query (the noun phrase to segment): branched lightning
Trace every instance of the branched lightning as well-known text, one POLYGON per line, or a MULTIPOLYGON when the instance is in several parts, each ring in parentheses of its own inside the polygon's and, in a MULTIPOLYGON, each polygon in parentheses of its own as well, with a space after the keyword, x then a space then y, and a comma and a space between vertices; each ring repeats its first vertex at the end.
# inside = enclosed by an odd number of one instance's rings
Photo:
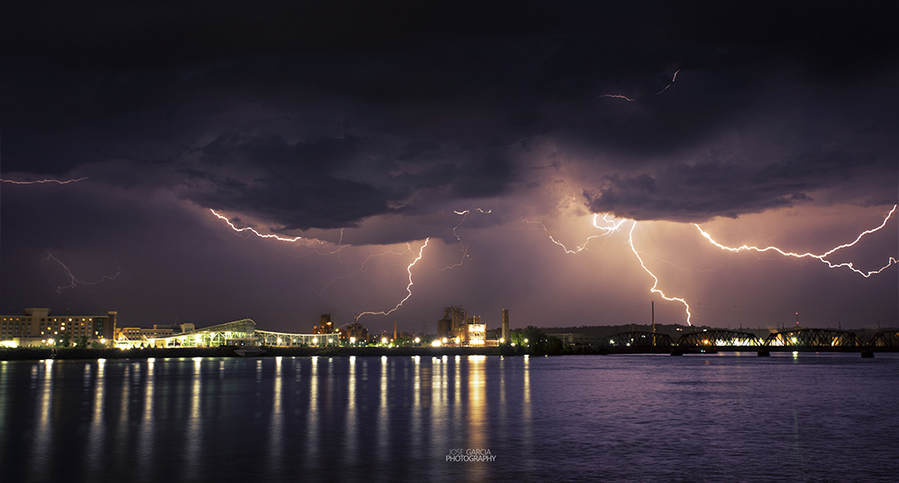
POLYGON ((121 270, 119 267, 116 274, 112 276, 104 276, 99 280, 92 282, 88 282, 77 279, 66 265, 61 261, 55 257, 52 253, 48 253, 48 260, 51 259, 55 261, 62 266, 66 274, 70 279, 70 284, 66 286, 57 286, 57 292, 60 293, 64 290, 71 288, 74 288, 79 285, 96 285, 106 280, 114 280, 121 274, 121 270))
MULTIPOLYGON (((468 256, 467 252, 468 244, 465 244, 457 231, 465 221, 471 210, 465 210, 463 211, 453 211, 457 215, 462 216, 462 218, 458 224, 454 226, 453 233, 460 245, 462 254, 459 262, 455 264, 438 269, 439 271, 443 271, 462 266, 465 260, 468 256)), ((479 208, 475 209, 482 214, 488 214, 492 213, 492 210, 485 211, 479 208)))
POLYGON ((600 214, 594 214, 592 223, 594 227, 603 231, 601 235, 593 235, 587 238, 584 243, 578 246, 574 249, 570 249, 550 235, 548 230, 544 224, 538 221, 531 221, 525 220, 526 223, 532 223, 539 224, 552 242, 563 248, 564 251, 569 254, 575 254, 580 252, 585 249, 592 239, 606 237, 619 230, 622 224, 628 220, 622 219, 617 221, 607 214, 602 214, 602 220, 608 224, 605 226, 600 226, 598 221, 600 214))
MULTIPOLYGON (((408 294, 391 309, 386 311, 365 311, 356 315, 357 319, 364 315, 387 315, 399 309, 412 295, 413 280, 412 275, 412 268, 422 259, 424 248, 428 245, 430 238, 427 238, 418 250, 418 254, 407 267, 408 278, 409 282, 406 288, 408 294)), ((411 245, 407 244, 407 250, 403 252, 389 251, 369 255, 358 269, 350 273, 334 278, 319 291, 311 289, 314 293, 321 295, 333 284, 339 280, 351 277, 365 270, 369 261, 376 257, 384 256, 389 254, 402 256, 407 253, 414 253, 411 245)), ((252 234, 262 238, 269 238, 285 242, 297 242, 304 237, 285 237, 274 234, 263 234, 251 227, 239 228, 227 218, 210 208, 211 213, 228 224, 235 232, 252 234)), ((462 221, 454 227, 453 232, 462 247, 462 260, 457 264, 440 269, 445 270, 461 265, 467 256, 467 246, 456 231, 462 224, 470 211, 464 211, 454 211, 458 215, 463 216, 462 221)), ((342 242, 344 234, 342 228, 337 248, 327 253, 339 255, 344 246, 342 242)), ((478 213, 489 214, 493 210, 484 210, 477 208, 478 213)))
MULTIPOLYGON (((616 219, 608 214, 602 214, 601 218, 605 225, 600 226, 600 214, 594 214, 592 222, 595 228, 602 230, 603 234, 590 236, 583 244, 578 246, 574 249, 570 249, 550 235, 543 224, 538 222, 527 222, 540 224, 552 242, 560 246, 568 254, 576 254, 586 249, 588 243, 595 238, 606 237, 620 230, 621 226, 626 222, 631 220, 623 219, 616 219)), ((658 289, 659 280, 646 266, 642 258, 636 249, 633 242, 633 231, 637 224, 635 219, 631 228, 628 234, 628 244, 642 267, 653 279, 654 283, 650 291, 652 293, 658 293, 664 300, 681 302, 685 307, 687 325, 691 325, 691 314, 689 304, 682 298, 668 296, 658 289)))
MULTIPOLYGON (((412 251, 411 245, 407 245, 408 249, 403 252, 387 251, 370 255, 364 260, 359 269, 347 274, 336 277, 323 287, 321 291, 317 291, 313 289, 310 289, 318 295, 323 295, 326 290, 333 284, 339 280, 346 278, 349 278, 365 270, 367 263, 372 259, 376 257, 381 257, 390 254, 400 256, 412 251)), ((339 252, 339 250, 330 252, 330 254, 339 252)))
POLYGON ((76 179, 64 180, 48 179, 29 181, 20 181, 5 179, 0 179, 1 182, 23 185, 37 184, 48 183, 55 183, 63 185, 66 184, 73 183, 87 179, 87 177, 82 177, 76 179))
POLYGON ((662 291, 658 289, 659 280, 646 266, 642 258, 636 249, 633 242, 633 232, 638 222, 635 220, 629 232, 628 244, 640 263, 642 268, 654 279, 654 283, 650 291, 654 293, 658 293, 663 299, 670 301, 676 301, 681 303, 685 306, 686 320, 688 326, 691 326, 691 314, 689 305, 685 299, 676 297, 667 297, 662 291))
POLYGON ((344 234, 344 228, 340 228, 340 234, 337 245, 337 249, 329 252, 326 254, 338 254, 338 258, 340 256, 339 254, 344 246, 342 243, 343 238, 344 234))
MULTIPOLYGON (((880 273, 891 266, 899 263, 896 257, 891 256, 885 266, 875 270, 866 271, 856 268, 852 262, 835 263, 826 258, 839 250, 856 245, 863 237, 883 229, 896 211, 899 205, 895 205, 886 216, 879 226, 863 231, 851 242, 839 245, 821 254, 788 252, 774 246, 770 246, 763 248, 745 245, 738 247, 728 247, 717 242, 697 224, 694 225, 709 242, 722 249, 735 253, 746 251, 754 251, 759 252, 774 251, 786 257, 817 259, 832 269, 844 267, 867 278, 876 273, 880 273)), ((678 297, 670 297, 659 289, 659 279, 646 265, 640 253, 635 247, 633 239, 633 234, 638 222, 634 220, 628 234, 628 244, 644 271, 652 277, 654 283, 650 291, 658 294, 665 300, 684 304, 687 325, 691 325, 691 312, 689 303, 685 299, 678 297)), ((602 215, 602 220, 606 222, 606 226, 602 226, 598 223, 599 215, 595 214, 593 220, 594 227, 603 230, 603 234, 590 236, 585 242, 574 249, 570 249, 550 235, 544 225, 538 222, 527 222, 540 224, 552 242, 560 246, 567 254, 575 254, 581 252, 593 238, 604 237, 616 232, 626 220, 615 220, 607 215, 602 215)))
POLYGON ((357 315, 356 320, 365 315, 387 315, 399 309, 412 295, 413 278, 412 277, 412 267, 422 258, 424 249, 428 245, 430 238, 426 238, 425 241, 420 248, 417 256, 407 267, 408 278, 409 282, 406 287, 407 293, 406 297, 401 300, 395 307, 387 311, 368 311, 362 312, 357 315))
POLYGON ((822 254, 802 253, 787 252, 775 246, 770 246, 763 248, 745 245, 736 248, 723 245, 714 240, 709 233, 705 232, 698 224, 694 225, 707 240, 714 245, 722 249, 735 253, 746 251, 765 252, 770 251, 774 251, 786 257, 803 258, 813 258, 818 260, 825 264, 831 269, 845 267, 867 278, 874 274, 879 273, 893 265, 899 262, 895 257, 890 257, 887 264, 879 269, 865 272, 854 267, 853 262, 834 263, 828 260, 827 257, 839 250, 853 246, 861 240, 864 236, 878 231, 885 226, 897 208, 895 204, 881 224, 877 227, 864 231, 852 242, 840 245, 829 250, 822 254))

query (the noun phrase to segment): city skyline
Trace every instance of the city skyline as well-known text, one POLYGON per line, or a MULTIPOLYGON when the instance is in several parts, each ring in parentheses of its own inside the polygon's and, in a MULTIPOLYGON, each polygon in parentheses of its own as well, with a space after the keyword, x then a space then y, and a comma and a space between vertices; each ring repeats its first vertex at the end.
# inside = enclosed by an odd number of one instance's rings
POLYGON ((738 328, 791 326, 856 328, 899 325, 899 214, 899 136, 899 36, 889 23, 897 7, 867 1, 848 12, 833 6, 816 6, 814 21, 798 22, 808 10, 775 4, 727 5, 699 2, 678 8, 661 2, 614 5, 575 4, 568 9, 537 1, 512 10, 472 3, 448 7, 395 3, 385 5, 249 6, 196 2, 179 10, 125 5, 101 12, 73 7, 42 18, 36 6, 16 5, 3 20, 0 183, 0 313, 16 313, 29 306, 86 313, 118 312, 122 327, 191 322, 201 327, 249 317, 272 331, 305 332, 326 312, 341 326, 358 320, 373 331, 434 329, 444 307, 460 305, 494 329, 508 308, 512 327, 646 324, 655 301, 656 323, 738 328), (805 258, 736 248, 745 245, 811 255, 805 258))

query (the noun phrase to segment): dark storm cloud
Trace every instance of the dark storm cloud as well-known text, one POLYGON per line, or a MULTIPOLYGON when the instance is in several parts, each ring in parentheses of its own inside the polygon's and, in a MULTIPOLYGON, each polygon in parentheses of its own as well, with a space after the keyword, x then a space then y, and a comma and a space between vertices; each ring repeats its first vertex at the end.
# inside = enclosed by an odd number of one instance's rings
MULTIPOLYGON (((510 146, 531 138, 550 139, 582 164, 603 166, 600 177, 580 179, 590 208, 642 219, 696 220, 758 212, 808 199, 812 190, 827 188, 878 170, 895 179, 895 161, 885 161, 884 153, 896 153, 896 141, 861 132, 850 142, 871 147, 865 151, 849 147, 839 164, 802 154, 808 147, 787 147, 777 159, 744 157, 737 161, 685 160, 687 154, 736 130, 765 134, 769 120, 813 109, 824 100, 868 88, 872 93, 846 112, 836 105, 820 118, 829 130, 874 123, 883 131, 897 128, 893 87, 899 67, 899 34, 891 24, 899 7, 887 1, 801 6, 780 3, 660 2, 521 2, 512 7, 481 3, 347 2, 166 2, 143 5, 116 2, 93 9, 65 2, 52 8, 23 1, 6 6, 0 30, 2 60, 3 170, 60 175, 87 171, 116 186, 166 186, 201 206, 245 213, 287 230, 354 226, 371 216, 392 213, 420 214, 443 209, 453 200, 506 195, 522 183, 534 183, 510 146), (635 101, 607 97, 603 94, 625 95, 635 101)), ((811 113, 785 129, 808 146, 826 145, 832 136, 811 113)), ((891 195, 866 193, 867 200, 889 200, 891 195)))
MULTIPOLYGON (((749 162, 706 161, 691 164, 673 163, 655 172, 624 176, 617 174, 606 176, 600 189, 583 191, 590 210, 600 213, 614 213, 618 216, 640 220, 665 220, 695 223, 704 222, 719 216, 735 218, 742 214, 758 213, 814 200, 809 192, 830 188, 858 179, 869 179, 889 172, 894 160, 888 158, 876 160, 840 151, 824 152, 818 150, 787 157, 778 162, 759 166, 749 162)), ((883 204, 896 203, 892 197, 883 204)))
POLYGON ((739 167, 703 164, 692 166, 677 166, 659 173, 658 177, 648 174, 624 177, 613 175, 607 178, 608 187, 600 192, 585 191, 584 195, 588 201, 588 206, 592 211, 602 213, 611 212, 618 216, 639 220, 653 220, 660 219, 685 222, 702 222, 718 216, 734 218, 741 214, 762 212, 774 208, 789 206, 793 203, 811 199, 800 190, 810 187, 807 182, 799 180, 779 179, 772 183, 747 183, 754 175, 739 167))
POLYGON ((283 229, 329 228, 346 226, 366 217, 386 212, 389 196, 370 184, 341 179, 333 175, 333 171, 347 168, 353 163, 364 143, 362 139, 349 135, 342 138, 322 138, 312 142, 291 144, 277 136, 246 138, 234 135, 224 135, 198 150, 198 162, 176 171, 185 176, 188 188, 181 191, 181 196, 200 205, 220 210, 246 211, 281 224, 283 229))

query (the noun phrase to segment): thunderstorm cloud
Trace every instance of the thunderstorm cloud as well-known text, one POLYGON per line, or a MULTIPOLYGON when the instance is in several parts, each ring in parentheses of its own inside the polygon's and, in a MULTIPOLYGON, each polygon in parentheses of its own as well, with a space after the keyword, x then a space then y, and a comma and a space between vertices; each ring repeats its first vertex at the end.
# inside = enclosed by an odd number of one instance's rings
MULTIPOLYGON (((95 242, 124 261, 122 246, 142 247, 149 227, 170 239, 182 237, 197 251, 171 264, 200 270, 216 248, 199 229, 218 221, 183 212, 184 205, 206 215, 211 208, 246 227, 355 245, 417 243, 431 235, 462 251, 455 210, 494 209, 465 218, 466 228, 480 230, 538 217, 601 213, 637 220, 699 223, 748 217, 791 208, 845 206, 888 210, 897 200, 899 137, 899 30, 893 25, 899 6, 888 2, 785 4, 781 2, 519 2, 512 4, 406 1, 248 2, 203 1, 148 3, 116 2, 97 4, 12 2, 0 19, 2 174, 3 179, 88 178, 55 191, 4 184, 3 222, 5 252, 65 250, 68 236, 99 219, 89 239, 69 240, 85 249, 95 242)), ((18 288, 7 290, 6 305, 28 304, 18 288)), ((14 259, 6 267, 29 272, 14 259)))

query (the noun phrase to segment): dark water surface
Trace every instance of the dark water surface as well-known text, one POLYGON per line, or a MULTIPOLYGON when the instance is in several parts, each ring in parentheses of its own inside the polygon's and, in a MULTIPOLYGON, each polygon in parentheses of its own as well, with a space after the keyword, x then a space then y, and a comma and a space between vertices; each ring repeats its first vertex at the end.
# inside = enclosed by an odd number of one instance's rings
POLYGON ((453 357, 337 357, 237 359, 229 358, 144 360, 0 362, 0 482, 381 481, 797 481, 899 481, 899 354, 879 354, 872 360, 853 354, 774 354, 767 359, 744 353, 688 356, 453 357))

